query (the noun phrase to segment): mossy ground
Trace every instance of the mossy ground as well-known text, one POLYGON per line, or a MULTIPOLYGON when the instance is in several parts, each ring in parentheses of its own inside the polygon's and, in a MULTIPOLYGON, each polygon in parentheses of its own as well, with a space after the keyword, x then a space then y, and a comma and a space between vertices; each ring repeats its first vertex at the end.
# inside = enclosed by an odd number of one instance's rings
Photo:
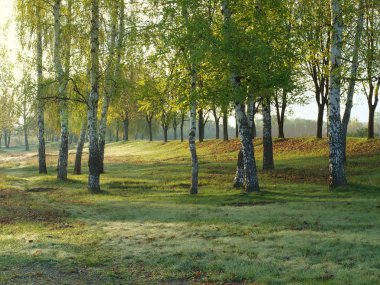
MULTIPOLYGON (((49 175, 37 175, 35 150, 27 153, 15 148, 0 154, 0 284, 243 284, 378 284, 380 277, 380 141, 349 139, 349 157, 347 165, 348 186, 333 192, 327 190, 327 141, 307 138, 274 142, 276 170, 269 173, 259 173, 262 192, 258 194, 245 194, 231 187, 237 158, 238 142, 207 141, 198 145, 200 164, 200 187, 198 196, 188 196, 190 167, 187 143, 134 142, 108 144, 106 156, 106 172, 101 179, 103 194, 91 196, 86 189, 86 166, 82 176, 70 175, 68 182, 58 182, 55 177, 56 145, 49 145, 49 175)), ((261 168, 261 141, 256 141, 256 158, 261 168)))

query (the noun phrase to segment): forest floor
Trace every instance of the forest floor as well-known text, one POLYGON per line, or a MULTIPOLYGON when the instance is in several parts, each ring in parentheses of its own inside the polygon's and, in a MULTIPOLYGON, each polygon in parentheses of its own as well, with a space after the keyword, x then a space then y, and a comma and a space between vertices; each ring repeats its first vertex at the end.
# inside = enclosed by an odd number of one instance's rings
MULTIPOLYGON (((276 170, 268 173, 258 172, 262 193, 249 195, 231 187, 234 174, 239 141, 208 141, 198 144, 200 167, 200 187, 198 196, 188 196, 190 167, 187 143, 135 142, 107 144, 105 173, 101 178, 103 194, 89 195, 86 190, 87 166, 82 176, 69 175, 69 181, 59 183, 56 178, 57 145, 48 145, 49 175, 37 175, 35 145, 31 152, 23 152, 20 147, 0 152, 0 284, 378 284, 380 277, 380 140, 350 139, 348 143, 349 154, 347 166, 348 186, 333 192, 327 189, 328 160, 327 155, 327 141, 308 138, 274 142, 276 170)), ((260 139, 256 143, 256 158, 260 169, 262 147, 260 139)), ((75 149, 70 149, 70 170, 71 174, 75 149)))

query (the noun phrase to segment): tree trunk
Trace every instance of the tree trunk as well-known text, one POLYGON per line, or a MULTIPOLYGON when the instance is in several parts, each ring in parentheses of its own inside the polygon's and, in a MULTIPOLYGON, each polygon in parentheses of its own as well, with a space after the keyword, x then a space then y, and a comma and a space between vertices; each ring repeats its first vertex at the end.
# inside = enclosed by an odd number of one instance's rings
POLYGON ((217 119, 215 120, 216 134, 216 139, 219 139, 220 137, 220 124, 219 119, 217 119))
POLYGON ((10 146, 11 136, 11 131, 8 131, 7 143, 7 147, 9 150, 10 146))
POLYGON ((129 139, 129 118, 125 118, 123 121, 123 126, 124 130, 123 141, 128 141, 129 139))
POLYGON ((317 128, 317 137, 318 139, 322 139, 323 135, 323 126, 324 112, 325 104, 318 104, 318 111, 317 128))
POLYGON ((196 149, 196 141, 195 143, 196 137, 196 102, 197 74, 194 66, 192 66, 191 73, 191 79, 190 102, 190 126, 189 141, 189 145, 192 163, 192 175, 190 193, 193 195, 198 193, 198 174, 199 170, 198 159, 196 149))
POLYGON ((162 126, 164 135, 164 141, 165 143, 168 142, 168 127, 166 126, 162 126))
POLYGON ((4 136, 4 144, 5 148, 9 148, 8 141, 8 134, 6 129, 3 130, 4 136))
POLYGON ((278 130, 278 138, 283 139, 285 139, 284 129, 285 113, 287 105, 287 95, 286 91, 283 90, 281 102, 278 100, 278 94, 276 94, 274 98, 275 100, 275 104, 277 116, 278 130))
POLYGON ((347 98, 346 103, 345 110, 342 122, 342 128, 343 150, 343 159, 345 163, 347 159, 346 154, 346 145, 348 125, 350 120, 351 112, 353 105, 353 97, 355 89, 356 81, 357 74, 359 65, 359 52, 362 34, 363 30, 364 16, 364 0, 359 0, 358 20, 356 28, 354 47, 352 61, 348 90, 347 93, 347 98))
POLYGON ((25 150, 28 151, 30 150, 29 146, 28 135, 28 130, 26 125, 25 124, 23 128, 24 134, 24 140, 25 146, 25 150))
POLYGON ((149 139, 151 143, 153 141, 153 137, 152 124, 152 120, 151 118, 148 122, 149 134, 149 139))
POLYGON ((284 121, 285 120, 282 119, 278 120, 278 125, 279 131, 278 129, 279 133, 278 138, 283 139, 285 139, 284 128, 284 121))
MULTIPOLYGON (((235 111, 237 126, 239 130, 241 143, 241 147, 243 154, 245 178, 245 191, 248 192, 259 191, 259 186, 257 174, 256 164, 254 156, 254 150, 251 131, 249 127, 248 119, 245 112, 245 106, 240 102, 241 96, 240 76, 238 76, 237 67, 231 62, 229 63, 230 71, 230 77, 232 90, 235 101, 235 111)), ((224 33, 223 35, 225 43, 231 45, 235 45, 239 43, 232 41, 231 28, 233 25, 231 16, 231 12, 229 8, 229 1, 223 0, 222 3, 222 11, 224 18, 224 33)))
POLYGON ((237 167, 237 168, 234 180, 234 185, 233 183, 234 188, 239 188, 244 187, 244 174, 245 176, 244 167, 244 159, 242 147, 241 146, 238 154, 237 167))
POLYGON ((181 116, 180 130, 181 142, 184 142, 184 127, 185 115, 183 112, 181 116))
POLYGON ((239 128, 237 116, 235 113, 235 138, 239 138, 239 128))
POLYGON ((256 164, 254 154, 254 149, 250 130, 247 117, 245 113, 245 109, 244 105, 237 102, 235 105, 235 110, 240 134, 241 142, 241 149, 243 156, 244 167, 245 181, 245 192, 252 192, 259 191, 259 185, 258 181, 256 164))
MULTIPOLYGON (((61 138, 59 153, 59 157, 58 170, 57 178, 63 180, 67 179, 68 151, 68 137, 69 133, 68 126, 68 105, 66 96, 66 92, 67 80, 65 72, 63 69, 61 58, 61 24, 60 20, 61 16, 61 0, 55 0, 53 5, 54 25, 54 56, 53 54, 54 67, 58 84, 59 110, 60 116, 61 138)), ((72 45, 68 41, 68 46, 72 45)))
POLYGON ((369 107, 369 111, 368 128, 368 139, 374 139, 375 135, 374 134, 374 118, 376 107, 370 106, 369 107))
POLYGON ((204 124, 203 109, 199 109, 198 114, 198 121, 199 137, 199 142, 203 142, 204 140, 204 124))
POLYGON ((92 15, 90 36, 91 48, 91 90, 88 103, 88 113, 89 135, 89 159, 88 163, 89 167, 88 190, 92 193, 100 193, 100 172, 99 165, 100 161, 98 141, 98 127, 97 118, 99 94, 98 95, 99 81, 99 27, 100 23, 99 16, 99 0, 91 0, 91 15, 92 15))
POLYGON ((104 173, 104 155, 106 138, 108 115, 108 111, 110 103, 111 97, 115 92, 114 81, 115 83, 114 72, 114 68, 115 48, 117 32, 117 17, 115 15, 111 15, 111 36, 108 54, 108 60, 105 75, 104 90, 103 94, 102 107, 101 117, 99 127, 99 134, 100 164, 99 168, 101 173, 104 173))
POLYGON ((79 139, 77 144, 77 148, 75 162, 74 170, 74 174, 79 175, 81 174, 81 169, 82 159, 83 149, 85 141, 87 129, 87 120, 85 120, 82 125, 82 126, 79 139))
POLYGON ((254 138, 253 135, 252 129, 254 124, 255 107, 254 104, 253 95, 250 91, 248 94, 247 111, 247 115, 248 123, 251 133, 252 140, 254 138))
POLYGON ((257 130, 255 122, 255 120, 253 120, 252 124, 253 122, 251 130, 252 136, 253 139, 257 137, 257 130))
POLYGON ((119 133, 120 127, 119 120, 117 120, 116 125, 116 142, 119 142, 119 133))
POLYGON ((263 169, 264 171, 273 170, 274 168, 273 149, 272 134, 271 117, 271 113, 270 100, 268 99, 264 99, 263 104, 263 169))
POLYGON ((8 143, 8 137, 6 129, 3 130, 4 136, 4 144, 5 148, 9 148, 8 143))
POLYGON ((223 139, 224 141, 228 141, 229 140, 228 133, 228 114, 229 113, 225 112, 223 114, 223 139))
POLYGON ((328 104, 329 102, 329 147, 330 151, 329 160, 329 186, 331 190, 337 187, 345 185, 347 183, 345 174, 343 156, 343 151, 342 130, 340 114, 340 101, 341 79, 341 62, 342 44, 343 24, 343 20, 340 0, 330 0, 331 5, 332 31, 332 38, 330 56, 330 87, 328 104))
POLYGON ((42 98, 43 86, 43 59, 42 36, 42 31, 40 15, 40 10, 38 9, 36 10, 37 16, 37 33, 36 38, 37 42, 36 47, 37 48, 36 52, 37 74, 37 113, 38 135, 38 152, 39 174, 47 174, 46 158, 45 141, 45 135, 44 112, 44 102, 42 98))

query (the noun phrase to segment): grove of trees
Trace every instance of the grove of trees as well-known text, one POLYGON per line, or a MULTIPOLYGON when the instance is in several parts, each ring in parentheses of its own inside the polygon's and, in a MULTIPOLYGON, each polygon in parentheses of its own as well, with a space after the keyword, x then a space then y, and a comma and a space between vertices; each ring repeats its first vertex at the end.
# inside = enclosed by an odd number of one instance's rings
POLYGON ((39 173, 47 173, 45 144, 47 139, 59 140, 58 179, 66 181, 68 173, 69 144, 75 136, 77 145, 74 173, 80 175, 83 149, 87 139, 89 150, 89 167, 88 190, 93 193, 100 192, 100 175, 105 171, 104 154, 108 134, 113 139, 127 141, 133 127, 136 138, 147 133, 150 141, 158 125, 162 129, 164 141, 168 141, 168 131, 173 129, 174 138, 183 140, 188 132, 189 149, 192 165, 190 194, 197 194, 199 166, 196 137, 203 142, 206 123, 215 122, 215 137, 227 140, 235 134, 228 133, 228 119, 235 116, 241 144, 234 183, 235 187, 244 187, 246 192, 260 191, 253 140, 257 135, 257 114, 262 114, 263 160, 263 171, 272 171, 275 166, 272 138, 273 114, 277 116, 278 138, 285 139, 286 115, 292 105, 309 102, 307 91, 312 91, 318 113, 315 137, 323 138, 323 121, 327 117, 330 154, 329 171, 329 185, 331 189, 347 184, 344 166, 346 161, 345 148, 354 96, 361 92, 366 95, 369 110, 368 127, 368 139, 375 138, 375 115, 380 86, 380 0, 248 0, 244 1, 222 0, 17 0, 16 9, 19 41, 18 57, 16 66, 10 62, 6 49, 0 44, 0 63, 9 68, 0 70, 0 100, 2 108, 0 115, 1 142, 8 148, 14 126, 22 126, 27 150, 29 129, 35 129, 38 140, 39 173))

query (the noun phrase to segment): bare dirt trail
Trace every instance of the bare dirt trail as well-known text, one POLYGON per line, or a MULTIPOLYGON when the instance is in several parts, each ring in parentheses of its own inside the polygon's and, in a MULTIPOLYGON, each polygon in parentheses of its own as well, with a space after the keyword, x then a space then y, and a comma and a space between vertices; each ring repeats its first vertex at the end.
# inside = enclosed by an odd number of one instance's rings
POLYGON ((36 156, 38 154, 34 152, 27 153, 17 152, 2 152, 4 153, 0 153, 0 163, 15 162, 20 162, 36 156))

